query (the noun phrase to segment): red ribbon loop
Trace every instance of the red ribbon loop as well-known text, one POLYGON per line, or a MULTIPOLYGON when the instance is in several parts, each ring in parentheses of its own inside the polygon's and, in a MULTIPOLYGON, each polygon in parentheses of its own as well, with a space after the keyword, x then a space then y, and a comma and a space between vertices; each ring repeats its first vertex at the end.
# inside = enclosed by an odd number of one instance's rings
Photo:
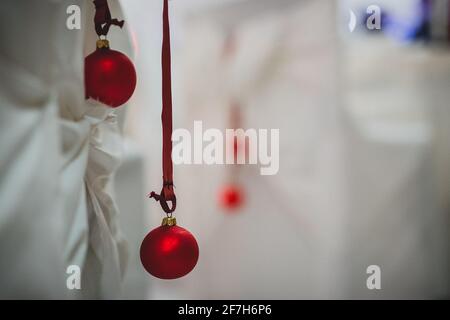
POLYGON ((150 192, 150 198, 153 198, 157 201, 159 201, 162 208, 168 215, 175 211, 176 207, 176 198, 173 187, 173 165, 171 156, 172 150, 172 142, 171 138, 172 134, 172 102, 171 79, 171 61, 170 38, 169 18, 168 9, 168 0, 164 0, 163 15, 163 35, 161 61, 162 63, 162 111, 161 115, 163 134, 163 150, 162 155, 163 177, 163 187, 159 195, 154 192, 150 192), (173 204, 169 207, 167 202, 171 202, 173 204))
POLYGON ((173 184, 168 183, 164 183, 164 185, 162 189, 160 194, 156 194, 156 193, 152 191, 149 196, 149 198, 153 198, 157 201, 159 201, 162 208, 165 213, 170 214, 174 212, 176 208, 176 197, 173 188, 173 184), (169 206, 168 202, 171 202, 171 206, 169 206))
POLYGON ((98 36, 106 36, 109 31, 110 26, 113 25, 120 26, 118 27, 122 28, 124 24, 124 20, 112 19, 107 0, 93 0, 96 11, 94 19, 95 27, 96 32, 98 36))

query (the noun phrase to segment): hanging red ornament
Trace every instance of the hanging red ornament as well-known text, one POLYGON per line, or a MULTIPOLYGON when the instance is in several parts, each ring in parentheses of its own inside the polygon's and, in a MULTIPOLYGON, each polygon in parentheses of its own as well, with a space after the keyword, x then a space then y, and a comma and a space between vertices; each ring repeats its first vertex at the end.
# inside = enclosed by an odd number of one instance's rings
POLYGON ((199 254, 199 249, 196 240, 190 232, 183 228, 176 225, 176 218, 166 217, 163 221, 162 225, 148 233, 141 244, 140 255, 142 263, 146 271, 156 277, 163 279, 173 279, 181 277, 189 273, 195 266, 197 262, 199 254))
MULTIPOLYGON (((227 177, 228 183, 223 186, 219 189, 218 198, 219 205, 229 213, 235 213, 243 206, 245 198, 244 193, 244 189, 236 182, 239 180, 240 170, 240 165, 234 166, 228 170, 227 177)), ((234 147, 231 151, 227 151, 232 153, 234 160, 234 164, 236 164, 246 156, 246 145, 244 137, 240 136, 233 136, 233 141, 230 141, 234 147)), ((239 103, 234 99, 230 105, 229 111, 230 113, 230 126, 235 129, 241 127, 241 108, 239 103)))
POLYGON ((171 156, 172 150, 172 101, 171 84, 170 41, 169 19, 168 12, 168 0, 164 0, 163 21, 162 64, 162 92, 163 104, 161 117, 162 121, 163 135, 163 153, 162 157, 163 169, 163 187, 160 193, 151 192, 149 196, 159 202, 166 215, 161 226, 149 232, 142 242, 140 250, 140 256, 142 264, 147 271, 154 276, 163 279, 175 279, 183 276, 189 273, 195 266, 198 260, 199 250, 197 242, 192 234, 187 230, 176 225, 176 220, 172 215, 176 208, 176 198, 173 183, 173 165, 171 156))
POLYGON ((244 193, 242 189, 238 185, 232 184, 228 184, 230 185, 226 185, 220 189, 219 194, 219 202, 221 206, 225 209, 231 210, 231 211, 239 208, 243 205, 244 201, 244 193))
MULTIPOLYGON (((127 102, 134 92, 136 85, 136 72, 133 64, 129 58, 121 52, 110 49, 108 40, 104 39, 99 39, 96 44, 96 50, 85 58, 85 64, 84 68, 85 78, 85 92, 86 98, 91 98, 101 102, 113 108, 117 107, 127 102)), ((96 31, 99 37, 106 36, 111 25, 115 25, 122 28, 124 21, 120 21, 116 19, 111 19, 109 8, 106 0, 95 0, 96 13, 94 19, 96 31)))
POLYGON ((118 51, 113 50, 109 48, 109 44, 107 40, 98 40, 96 50, 85 58, 85 83, 86 97, 94 99, 114 108, 126 103, 132 95, 136 86, 136 72, 133 64, 127 56, 118 51))

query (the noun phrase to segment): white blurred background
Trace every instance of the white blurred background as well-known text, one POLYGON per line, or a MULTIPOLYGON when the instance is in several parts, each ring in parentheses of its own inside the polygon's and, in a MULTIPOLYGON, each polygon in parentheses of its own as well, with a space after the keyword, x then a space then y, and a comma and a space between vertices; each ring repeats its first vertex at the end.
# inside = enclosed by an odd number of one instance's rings
MULTIPOLYGON (((67 255, 70 248, 77 247, 82 257, 89 251, 69 243, 62 249, 69 258, 61 261, 63 267, 70 261, 78 261, 91 270, 91 280, 102 276, 105 264, 127 262, 120 290, 102 285, 74 298, 177 299, 346 299, 449 298, 450 145, 450 99, 449 0, 426 1, 414 0, 393 1, 261 0, 170 0, 174 104, 174 128, 193 129, 194 120, 202 120, 204 128, 228 128, 231 104, 238 102, 242 113, 242 128, 280 129, 280 170, 275 176, 260 176, 259 166, 246 165, 239 168, 237 178, 245 193, 245 205, 230 214, 218 204, 218 193, 233 170, 230 166, 176 165, 174 176, 178 201, 176 216, 179 224, 195 234, 200 248, 200 257, 196 268, 184 278, 172 281, 159 280, 146 273, 139 261, 139 246, 146 233, 160 224, 163 214, 158 204, 145 196, 152 190, 158 191, 161 183, 161 21, 162 1, 128 0, 110 3, 113 16, 123 15, 127 22, 127 33, 111 29, 111 43, 134 59, 138 75, 138 85, 130 103, 115 111, 121 131, 124 154, 114 178, 112 198, 118 205, 116 221, 128 243, 128 257, 100 261, 95 269, 88 259, 67 255), (382 30, 367 30, 364 23, 367 5, 377 4, 382 9, 382 30), (381 290, 368 290, 366 267, 377 264, 381 269, 381 290), (351 9, 355 14, 358 23, 352 33, 348 28, 351 9)), ((12 280, 10 292, 0 284, 1 296, 26 296, 12 280)), ((54 287, 41 288, 31 295, 46 296, 54 287)), ((90 237, 79 240, 89 248, 95 234, 90 227, 90 237)), ((1 260, 12 255, 4 244, 0 249, 1 260)), ((36 256, 36 248, 28 248, 23 261, 36 256)), ((81 1, 85 12, 93 11, 91 1, 81 1)), ((78 221, 63 221, 72 230, 78 221)), ((13 205, 6 208, 13 218, 15 211, 13 205)), ((58 200, 64 203, 73 195, 65 195, 58 200)), ((112 270, 104 281, 118 276, 112 270)), ((91 28, 90 20, 86 17, 86 28, 91 28)), ((2 123, 2 133, 9 128, 2 123)), ((120 250, 121 240, 114 240, 120 250)))
MULTIPOLYGON (((372 1, 175 1, 171 1, 175 100, 175 127, 192 129, 194 120, 202 120, 205 127, 226 128, 231 100, 238 100, 244 112, 244 128, 280 128, 280 171, 276 176, 262 177, 256 168, 249 166, 240 171, 240 179, 249 200, 238 214, 229 215, 217 205, 217 192, 226 181, 227 168, 215 166, 177 166, 175 173, 180 204, 177 214, 178 220, 198 237, 201 250, 199 264, 192 274, 178 281, 168 282, 149 278, 149 298, 432 298, 448 296, 449 235, 448 231, 449 161, 448 128, 449 112, 450 55, 444 39, 409 38, 412 31, 419 23, 423 10, 421 1, 377 1, 384 14, 396 22, 384 32, 366 31, 361 21, 365 10, 372 1), (366 286, 366 267, 372 264, 380 265, 382 272, 382 290, 368 290, 366 286), (224 63, 220 58, 230 34, 235 38, 233 55, 224 63), (359 23, 353 33, 348 31, 349 8, 356 13, 359 23)), ((160 176, 159 133, 159 107, 160 92, 159 49, 158 34, 148 31, 160 29, 158 3, 150 3, 147 11, 156 14, 150 21, 141 19, 142 5, 125 9, 139 39, 138 63, 149 78, 145 90, 139 90, 130 108, 126 131, 144 149, 148 188, 152 189, 160 176)), ((158 208, 150 202, 148 231, 159 222, 158 208)))

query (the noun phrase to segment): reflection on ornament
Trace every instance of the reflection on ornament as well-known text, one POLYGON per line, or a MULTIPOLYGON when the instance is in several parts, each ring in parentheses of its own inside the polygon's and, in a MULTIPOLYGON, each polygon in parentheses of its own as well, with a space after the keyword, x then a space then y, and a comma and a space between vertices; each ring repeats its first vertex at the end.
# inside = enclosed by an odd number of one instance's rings
POLYGON ((136 72, 133 64, 127 56, 118 51, 113 50, 109 48, 109 42, 106 40, 98 40, 96 50, 85 58, 85 90, 86 98, 91 98, 99 101, 113 108, 117 107, 127 102, 134 92, 136 85, 136 72))
POLYGON ((191 233, 185 229, 176 225, 176 219, 171 217, 165 217, 160 227, 156 228, 147 234, 142 243, 140 249, 140 257, 143 265, 147 272, 161 279, 174 279, 182 277, 189 273, 195 266, 198 260, 199 254, 199 250, 197 242, 191 233))

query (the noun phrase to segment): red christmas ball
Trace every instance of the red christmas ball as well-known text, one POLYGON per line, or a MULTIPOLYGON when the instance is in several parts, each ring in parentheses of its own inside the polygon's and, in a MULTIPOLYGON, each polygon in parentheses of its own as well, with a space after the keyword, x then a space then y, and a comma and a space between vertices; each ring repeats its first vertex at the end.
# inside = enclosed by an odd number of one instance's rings
POLYGON ((85 87, 86 97, 94 99, 114 108, 119 106, 127 102, 134 92, 136 85, 136 72, 133 64, 127 56, 120 52, 110 49, 107 40, 99 40, 97 43, 97 49, 85 58, 85 87))
POLYGON ((243 191, 239 186, 235 185, 226 185, 220 190, 219 195, 219 202, 222 207, 226 209, 233 210, 238 208, 241 207, 244 201, 244 193, 243 191))
POLYGON ((198 260, 199 254, 199 250, 197 242, 193 235, 185 229, 176 225, 176 218, 164 218, 163 225, 155 229, 148 233, 142 242, 140 249, 140 255, 141 261, 146 271, 158 278, 165 279, 176 279, 184 276, 193 270, 198 260))

